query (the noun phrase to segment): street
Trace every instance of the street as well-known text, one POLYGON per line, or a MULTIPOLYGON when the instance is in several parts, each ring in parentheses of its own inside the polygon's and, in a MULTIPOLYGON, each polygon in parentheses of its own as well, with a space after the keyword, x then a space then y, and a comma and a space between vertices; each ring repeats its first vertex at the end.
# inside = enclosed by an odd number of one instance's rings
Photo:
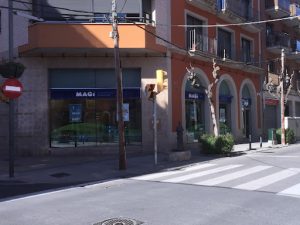
POLYGON ((300 158, 299 145, 293 145, 288 147, 269 149, 233 157, 219 158, 205 161, 181 167, 171 168, 160 172, 110 180, 105 182, 96 182, 92 184, 83 184, 52 191, 45 191, 33 194, 5 199, 0 204, 0 225, 30 225, 41 224, 46 225, 54 224, 58 225, 72 224, 77 225, 110 224, 101 222, 114 218, 124 222, 115 224, 180 225, 184 224, 197 225, 215 224, 219 225, 236 224, 251 225, 256 224, 288 225, 299 224, 300 218, 299 212, 300 204, 300 158), (138 221, 134 223, 125 222, 129 220, 138 221))

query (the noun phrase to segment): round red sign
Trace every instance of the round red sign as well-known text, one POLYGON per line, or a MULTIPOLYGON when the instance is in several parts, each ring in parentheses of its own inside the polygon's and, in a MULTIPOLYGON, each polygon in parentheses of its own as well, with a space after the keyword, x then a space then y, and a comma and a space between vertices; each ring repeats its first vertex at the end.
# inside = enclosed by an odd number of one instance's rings
POLYGON ((19 97, 21 94, 23 90, 23 87, 20 81, 16 79, 9 79, 5 80, 2 86, 2 91, 4 95, 5 96, 10 99, 14 99, 19 97))

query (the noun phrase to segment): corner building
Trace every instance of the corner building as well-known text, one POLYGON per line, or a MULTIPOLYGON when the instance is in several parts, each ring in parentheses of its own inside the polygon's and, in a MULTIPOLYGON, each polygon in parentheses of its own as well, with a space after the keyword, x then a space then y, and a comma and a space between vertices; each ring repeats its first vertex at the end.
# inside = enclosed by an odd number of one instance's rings
MULTIPOLYGON (((244 141, 250 134, 255 138, 262 134, 262 99, 260 95, 265 74, 262 62, 262 27, 254 24, 239 26, 218 26, 222 24, 240 23, 260 20, 261 6, 258 1, 218 0, 137 0, 124 1, 118 0, 120 47, 123 81, 125 133, 127 152, 153 151, 152 102, 148 100, 144 92, 146 84, 156 83, 155 70, 161 69, 167 72, 167 88, 157 95, 158 116, 158 152, 166 152, 176 147, 176 126, 181 123, 184 130, 184 139, 186 148, 197 148, 199 135, 212 132, 212 125, 207 97, 204 89, 213 81, 212 72, 212 59, 215 58, 220 69, 220 80, 213 90, 213 98, 220 133, 230 131, 238 141, 244 141), (194 88, 187 78, 190 65, 194 66, 201 88, 194 88)), ((33 22, 15 15, 14 51, 16 60, 21 62, 27 67, 20 80, 25 88, 22 96, 17 100, 15 116, 16 120, 15 139, 17 154, 22 155, 57 153, 118 153, 118 137, 116 107, 116 80, 114 72, 114 46, 109 34, 113 29, 110 22, 111 0, 70 1, 37 0, 32 2, 30 14, 44 19, 44 22, 33 22)), ((8 108, 4 103, 0 103, 1 125, 0 139, 2 143, 0 153, 5 156, 7 148, 8 108)), ((8 42, 7 19, 7 11, 1 9, 2 20, 1 43, 8 42)), ((7 59, 8 45, 1 44, 1 61, 7 59)), ((24 8, 24 4, 14 2, 14 8, 24 8)))

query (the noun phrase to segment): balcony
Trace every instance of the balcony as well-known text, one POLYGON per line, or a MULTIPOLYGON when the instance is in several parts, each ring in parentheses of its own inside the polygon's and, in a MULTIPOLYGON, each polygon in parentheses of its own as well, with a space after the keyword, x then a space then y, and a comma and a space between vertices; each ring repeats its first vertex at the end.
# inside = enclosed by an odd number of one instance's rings
MULTIPOLYGON (((102 56, 113 55, 114 47, 114 41, 109 37, 113 27, 109 24, 77 23, 37 23, 28 27, 28 44, 19 47, 19 52, 21 56, 75 56, 102 56)), ((162 46, 156 43, 156 39, 150 32, 155 34, 155 28, 144 24, 139 24, 139 27, 133 24, 121 24, 118 26, 119 30, 120 40, 119 45, 121 54, 127 54, 139 55, 143 54, 152 55, 160 55, 165 52, 165 48, 162 46)))
POLYGON ((216 6, 216 0, 186 0, 186 2, 192 5, 202 9, 206 11, 213 12, 215 12, 217 7, 216 6))
POLYGON ((281 54, 281 50, 283 49, 287 52, 290 52, 291 50, 291 40, 289 35, 285 33, 283 33, 277 32, 279 33, 274 33, 268 34, 266 38, 266 42, 267 50, 274 54, 281 54))
POLYGON ((286 58, 290 59, 291 60, 296 60, 298 64, 299 61, 300 63, 300 40, 292 40, 291 43, 291 52, 289 52, 286 54, 286 58))
POLYGON ((262 61, 261 56, 257 56, 253 54, 249 55, 246 55, 242 53, 246 51, 241 50, 242 54, 241 56, 240 54, 240 60, 238 60, 245 63, 245 65, 249 65, 257 67, 261 67, 262 66, 261 61, 262 61))
POLYGON ((267 0, 265 3, 265 8, 266 12, 272 19, 285 17, 290 16, 290 1, 288 0, 267 0))
POLYGON ((192 53, 198 53, 216 55, 217 53, 217 43, 216 39, 209 38, 209 37, 200 33, 197 33, 196 30, 190 30, 188 34, 187 33, 188 41, 188 50, 192 53))
MULTIPOLYGON (((299 17, 295 17, 297 18, 287 20, 283 20, 284 23, 289 26, 296 27, 299 29, 300 22, 300 18, 299 17)), ((300 9, 299 5, 295 4, 291 4, 290 7, 290 16, 300 16, 300 9)))
MULTIPOLYGON (((218 16, 223 19, 229 23, 241 23, 245 22, 258 21, 259 19, 259 15, 258 11, 248 5, 243 1, 242 0, 238 1, 234 0, 217 0, 218 6, 217 4, 218 13, 219 11, 218 16)), ((244 26, 243 27, 243 28, 250 32, 256 32, 260 31, 260 29, 259 25, 255 24, 249 24, 244 26)))

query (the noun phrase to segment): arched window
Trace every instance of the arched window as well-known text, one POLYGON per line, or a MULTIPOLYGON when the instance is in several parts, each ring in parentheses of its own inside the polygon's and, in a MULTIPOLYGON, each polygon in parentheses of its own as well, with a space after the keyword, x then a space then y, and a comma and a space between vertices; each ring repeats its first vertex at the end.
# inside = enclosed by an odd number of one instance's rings
POLYGON ((186 116, 185 114, 186 120, 186 129, 188 137, 188 142, 197 142, 199 137, 199 136, 203 134, 205 130, 204 109, 205 94, 204 89, 202 85, 198 79, 200 85, 199 89, 197 86, 197 88, 193 87, 191 81, 187 80, 185 88, 185 108, 186 116))
POLYGON ((231 102, 232 98, 230 90, 228 85, 226 81, 223 80, 220 85, 219 88, 219 118, 220 134, 224 134, 232 132, 231 131, 231 102))

